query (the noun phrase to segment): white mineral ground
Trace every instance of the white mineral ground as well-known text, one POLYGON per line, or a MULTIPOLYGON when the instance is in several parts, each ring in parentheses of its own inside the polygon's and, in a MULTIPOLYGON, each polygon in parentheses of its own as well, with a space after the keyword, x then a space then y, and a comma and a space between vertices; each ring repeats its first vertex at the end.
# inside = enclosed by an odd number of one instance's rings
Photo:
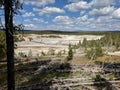
POLYGON ((51 36, 46 34, 42 35, 34 34, 29 34, 28 36, 27 34, 25 38, 24 36, 25 40, 25 41, 20 42, 16 42, 16 43, 18 47, 19 48, 15 49, 15 53, 18 54, 19 52, 23 52, 27 54, 28 54, 31 49, 33 56, 35 56, 40 53, 42 52, 40 51, 49 52, 47 51, 51 48, 55 50, 55 52, 57 52, 61 50, 66 50, 67 52, 69 43, 75 45, 73 44, 77 44, 80 40, 82 42, 84 39, 85 38, 88 40, 96 40, 101 38, 102 37, 104 36, 96 35, 62 35, 58 34, 60 35, 53 34, 51 35, 58 36, 54 38, 50 37, 52 38, 48 37, 51 36), (30 40, 29 42, 29 38, 32 38, 31 42, 30 40))

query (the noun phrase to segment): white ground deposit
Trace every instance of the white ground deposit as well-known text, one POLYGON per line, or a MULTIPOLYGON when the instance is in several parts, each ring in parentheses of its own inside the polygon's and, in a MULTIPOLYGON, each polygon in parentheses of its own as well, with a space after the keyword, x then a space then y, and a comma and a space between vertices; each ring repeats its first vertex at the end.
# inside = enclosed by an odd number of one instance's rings
POLYGON ((27 56, 29 52, 32 51, 33 56, 40 55, 41 51, 43 51, 47 53, 50 49, 54 49, 56 53, 57 52, 61 50, 66 50, 66 51, 68 50, 68 46, 69 44, 73 44, 73 45, 78 43, 80 41, 82 42, 84 39, 85 38, 88 40, 96 40, 101 38, 102 37, 104 36, 96 35, 62 35, 58 34, 60 35, 56 34, 58 35, 54 34, 50 34, 46 35, 48 34, 41 35, 33 34, 28 34, 30 35, 26 35, 26 36, 22 38, 25 38, 25 41, 20 42, 16 42, 17 46, 17 49, 15 49, 15 53, 18 55, 19 52, 22 52, 26 54, 27 56), (32 39, 30 42, 29 38, 33 38, 32 39))

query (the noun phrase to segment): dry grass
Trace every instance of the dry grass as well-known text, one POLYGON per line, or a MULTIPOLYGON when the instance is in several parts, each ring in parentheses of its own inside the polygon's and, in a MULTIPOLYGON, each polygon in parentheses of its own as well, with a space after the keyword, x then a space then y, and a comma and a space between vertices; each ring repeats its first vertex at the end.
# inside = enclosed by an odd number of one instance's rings
POLYGON ((100 57, 99 58, 94 61, 108 62, 120 62, 120 56, 108 56, 110 55, 106 56, 100 57))
POLYGON ((100 57, 95 60, 91 60, 91 61, 88 59, 84 57, 78 57, 68 62, 71 64, 74 65, 83 65, 88 63, 89 62, 92 64, 97 61, 104 62, 120 62, 120 56, 102 56, 104 57, 100 57))
MULTIPOLYGON (((68 62, 71 64, 74 65, 83 65, 89 62, 90 60, 86 58, 83 56, 82 57, 78 57, 68 62)), ((93 63, 93 60, 90 62, 93 63)))

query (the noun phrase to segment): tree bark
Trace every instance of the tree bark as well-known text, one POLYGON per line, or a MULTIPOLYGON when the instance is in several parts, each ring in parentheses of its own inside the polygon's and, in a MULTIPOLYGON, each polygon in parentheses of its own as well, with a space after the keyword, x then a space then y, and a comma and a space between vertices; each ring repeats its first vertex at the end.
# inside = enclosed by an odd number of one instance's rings
POLYGON ((13 5, 12 0, 4 0, 4 4, 5 18, 5 24, 6 38, 6 44, 7 50, 6 48, 7 54, 7 71, 8 75, 7 78, 7 82, 8 90, 15 90, 15 85, 14 70, 14 43, 13 30, 14 32, 13 27, 13 5))

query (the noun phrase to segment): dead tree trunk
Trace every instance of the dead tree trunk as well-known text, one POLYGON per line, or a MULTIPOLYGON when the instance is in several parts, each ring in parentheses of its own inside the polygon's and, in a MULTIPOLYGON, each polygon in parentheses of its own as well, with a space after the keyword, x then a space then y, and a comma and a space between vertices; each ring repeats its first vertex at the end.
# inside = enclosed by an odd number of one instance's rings
POLYGON ((12 6, 13 2, 12 0, 4 0, 4 4, 5 18, 5 25, 6 39, 6 44, 7 50, 6 48, 7 52, 7 71, 8 75, 7 79, 8 83, 7 81, 8 89, 9 90, 15 90, 15 86, 14 71, 14 43, 13 30, 14 32, 13 27, 13 4, 12 6))

